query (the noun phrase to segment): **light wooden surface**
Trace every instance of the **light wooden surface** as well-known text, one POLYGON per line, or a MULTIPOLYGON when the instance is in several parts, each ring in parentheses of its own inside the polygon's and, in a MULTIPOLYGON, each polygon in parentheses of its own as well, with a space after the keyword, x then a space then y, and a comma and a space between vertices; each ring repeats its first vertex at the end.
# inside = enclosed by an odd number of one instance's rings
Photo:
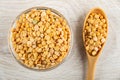
POLYGON ((87 67, 87 60, 85 52, 82 41, 82 31, 83 23, 85 16, 91 8, 96 7, 101 7, 106 13, 108 17, 109 23, 109 32, 107 42, 103 51, 98 61, 97 66, 95 77, 95 80, 120 80, 120 0, 0 0, 0 80, 85 80, 86 69, 87 67), (70 24, 71 28, 73 32, 73 46, 72 51, 68 59, 62 64, 58 67, 50 71, 43 72, 35 71, 30 70, 23 67, 16 62, 10 53, 8 49, 7 39, 8 31, 12 23, 12 22, 18 14, 27 9, 32 7, 35 6, 44 6, 56 9, 57 10, 63 14, 67 19, 70 24))

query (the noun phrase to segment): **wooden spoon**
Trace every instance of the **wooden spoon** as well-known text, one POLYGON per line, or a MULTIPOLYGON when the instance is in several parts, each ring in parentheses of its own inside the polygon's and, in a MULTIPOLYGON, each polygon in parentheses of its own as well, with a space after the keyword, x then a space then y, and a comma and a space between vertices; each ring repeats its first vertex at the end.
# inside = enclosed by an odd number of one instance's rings
MULTIPOLYGON (((88 69, 87 76, 86 80, 94 80, 95 69, 97 60, 101 53, 101 52, 103 49, 105 43, 104 43, 101 48, 97 54, 98 55, 93 56, 89 54, 89 51, 88 53, 86 49, 86 51, 88 59, 88 69)), ((102 9, 98 8, 93 8, 95 9, 91 9, 89 13, 87 15, 84 22, 83 33, 83 37, 84 45, 86 48, 85 43, 85 33, 84 35, 85 28, 85 24, 90 14, 94 12, 94 13, 98 13, 102 14, 105 19, 106 19, 107 31, 107 36, 108 34, 108 22, 107 17, 102 9)), ((106 42, 106 41, 105 40, 105 42, 106 42)))

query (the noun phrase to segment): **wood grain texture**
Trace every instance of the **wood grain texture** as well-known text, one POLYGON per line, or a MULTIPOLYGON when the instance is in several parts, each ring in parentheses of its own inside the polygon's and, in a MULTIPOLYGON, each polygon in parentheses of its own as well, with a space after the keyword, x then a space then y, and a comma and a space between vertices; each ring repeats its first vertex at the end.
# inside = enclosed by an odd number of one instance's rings
POLYGON ((101 7, 106 13, 108 17, 109 23, 109 33, 107 41, 107 43, 101 55, 97 64, 97 67, 95 76, 95 80, 120 80, 120 35, 119 37, 120 31, 120 1, 118 0, 69 0, 0 0, 0 80, 85 80, 85 77, 87 65, 87 60, 85 52, 82 41, 82 32, 83 22, 85 18, 86 15, 91 8, 96 7, 101 7), (50 71, 43 72, 35 71, 30 70, 23 67, 16 62, 10 53, 8 49, 8 45, 7 40, 8 30, 10 27, 13 21, 16 17, 18 15, 23 11, 29 8, 33 7, 34 6, 44 6, 56 9, 57 10, 63 14, 67 19, 71 27, 73 35, 73 46, 72 51, 68 59, 62 64, 58 67, 50 71))

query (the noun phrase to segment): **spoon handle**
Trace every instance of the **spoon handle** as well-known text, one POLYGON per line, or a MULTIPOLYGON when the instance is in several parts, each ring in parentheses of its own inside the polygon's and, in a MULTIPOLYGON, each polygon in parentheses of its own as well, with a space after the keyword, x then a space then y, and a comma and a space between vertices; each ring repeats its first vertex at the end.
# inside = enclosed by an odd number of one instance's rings
POLYGON ((94 80, 95 70, 96 65, 96 61, 94 60, 88 60, 88 67, 87 76, 86 80, 94 80))

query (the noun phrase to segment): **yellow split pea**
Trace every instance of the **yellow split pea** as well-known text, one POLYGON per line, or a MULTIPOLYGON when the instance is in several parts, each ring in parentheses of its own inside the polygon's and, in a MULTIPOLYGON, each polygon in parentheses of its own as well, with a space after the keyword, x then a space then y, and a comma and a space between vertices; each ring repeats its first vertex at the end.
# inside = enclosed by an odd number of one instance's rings
POLYGON ((105 43, 107 34, 107 25, 106 27, 107 23, 105 18, 102 14, 98 13, 91 13, 88 18, 86 23, 85 24, 85 32, 84 30, 85 38, 85 44, 87 52, 91 54, 90 55, 94 56, 97 55, 97 54, 100 50, 103 44, 105 43))
POLYGON ((70 48, 70 30, 68 25, 66 21, 63 17, 59 16, 48 9, 49 10, 40 10, 34 9, 26 13, 22 14, 16 22, 16 24, 15 28, 12 29, 12 44, 18 60, 28 67, 36 69, 43 69, 50 68, 59 64, 66 56, 67 55, 70 48))

